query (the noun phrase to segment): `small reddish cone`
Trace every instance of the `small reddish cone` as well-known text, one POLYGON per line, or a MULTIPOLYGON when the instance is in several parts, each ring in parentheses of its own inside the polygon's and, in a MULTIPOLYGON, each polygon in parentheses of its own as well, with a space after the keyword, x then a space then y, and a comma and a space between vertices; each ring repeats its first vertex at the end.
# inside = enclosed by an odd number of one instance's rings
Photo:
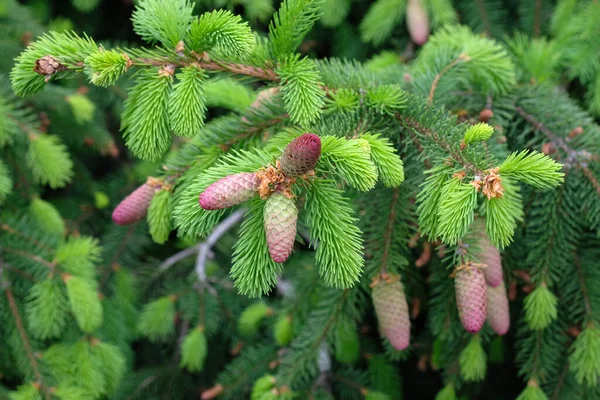
POLYGON ((490 242, 486 234, 479 239, 479 246, 481 250, 479 257, 482 263, 487 264, 483 271, 486 281, 489 286, 496 287, 503 282, 503 273, 500 254, 498 249, 490 243, 490 242))
POLYGON ((249 172, 230 175, 215 182, 208 187, 199 197, 199 203, 202 208, 206 210, 217 210, 231 207, 246 201, 257 195, 260 184, 260 178, 254 173, 249 172))
POLYGON ((310 133, 306 133, 295 139, 286 147, 280 161, 283 173, 289 178, 299 177, 313 169, 317 163, 321 153, 321 141, 318 135, 310 133))
POLYGON ((411 38, 414 43, 418 45, 422 45, 427 42, 430 30, 429 27, 429 20, 427 12, 421 0, 408 0, 406 15, 407 26, 411 38))
POLYGON ((136 222, 145 217, 151 201, 155 193, 162 187, 162 182, 154 178, 148 178, 147 182, 139 187, 123 200, 122 200, 114 210, 112 216, 112 221, 118 225, 128 225, 136 222))
POLYGON ((501 284, 496 287, 487 286, 487 321, 497 335, 502 335, 506 334, 510 326, 510 321, 509 304, 506 289, 503 281, 501 284))
POLYGON ((402 284, 397 276, 377 282, 372 291, 372 298, 376 314, 379 322, 379 326, 381 334, 388 339, 390 343, 395 349, 400 350, 406 349, 409 345, 410 341, 410 323, 408 306, 402 284))
POLYGON ((287 260, 293 249, 296 233, 296 227, 298 212, 294 200, 287 197, 282 192, 274 192, 266 201, 264 209, 264 223, 267 245, 271 258, 277 263, 282 263, 287 260))
POLYGON ((455 280, 456 300, 460 318, 463 326, 468 332, 473 333, 477 332, 481 329, 486 318, 487 297, 486 296, 486 284, 484 275, 480 268, 470 264, 466 264, 457 269, 455 280))

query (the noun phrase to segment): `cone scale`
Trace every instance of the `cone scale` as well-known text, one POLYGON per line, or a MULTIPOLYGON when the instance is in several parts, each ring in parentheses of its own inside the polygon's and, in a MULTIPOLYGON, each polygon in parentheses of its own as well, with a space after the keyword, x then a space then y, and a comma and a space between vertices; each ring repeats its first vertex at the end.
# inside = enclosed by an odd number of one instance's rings
POLYGON ((410 322, 408 306, 402 284, 398 277, 391 277, 386 280, 381 280, 374 285, 372 293, 372 298, 375 310, 379 323, 380 332, 390 343, 396 350, 404 350, 410 345, 410 322))
POLYGON ((249 172, 230 175, 215 182, 208 187, 199 197, 199 203, 202 208, 206 210, 218 210, 228 208, 246 201, 257 195, 260 184, 260 179, 255 173, 249 172))
POLYGON ((466 331, 471 333, 475 333, 479 331, 483 325, 486 319, 487 298, 486 291, 486 284, 484 274, 480 268, 469 263, 458 268, 455 277, 456 302, 461 322, 466 331))
POLYGON ((296 227, 298 212, 294 200, 289 198, 280 192, 274 192, 266 201, 264 209, 264 223, 267 245, 272 260, 277 263, 283 263, 290 255, 293 249, 296 233, 296 227))

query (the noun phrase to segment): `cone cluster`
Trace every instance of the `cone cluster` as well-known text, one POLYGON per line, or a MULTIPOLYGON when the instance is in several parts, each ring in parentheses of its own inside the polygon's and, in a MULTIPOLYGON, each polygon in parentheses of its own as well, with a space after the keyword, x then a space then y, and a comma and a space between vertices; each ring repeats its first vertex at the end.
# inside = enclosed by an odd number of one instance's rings
POLYGON ((321 154, 321 140, 316 134, 306 133, 295 139, 286 147, 280 161, 280 170, 270 166, 269 169, 256 172, 247 172, 230 175, 215 182, 209 186, 199 195, 199 205, 206 210, 217 210, 231 207, 249 200, 260 193, 261 198, 266 198, 264 210, 264 225, 268 250, 273 261, 281 263, 287 260, 293 249, 296 233, 296 227, 298 211, 289 186, 293 179, 305 175, 315 167, 321 154))
POLYGON ((113 222, 118 225, 128 225, 137 222, 146 216, 151 201, 154 195, 162 186, 162 182, 154 178, 148 178, 147 182, 142 185, 120 202, 113 212, 112 217, 113 222))
POLYGON ((461 322, 466 331, 472 333, 476 333, 481 329, 486 319, 487 299, 485 278, 481 268, 470 263, 467 263, 457 268, 455 276, 455 285, 457 306, 461 322))
POLYGON ((254 172, 246 172, 227 176, 211 184, 199 197, 199 203, 202 208, 206 210, 217 210, 231 207, 249 200, 257 195, 260 184, 260 179, 254 172))
POLYGON ((408 306, 403 287, 398 277, 389 277, 375 283, 372 292, 372 298, 375 310, 379 323, 380 332, 390 343, 395 349, 400 350, 406 349, 409 345, 410 341, 410 322, 408 306))

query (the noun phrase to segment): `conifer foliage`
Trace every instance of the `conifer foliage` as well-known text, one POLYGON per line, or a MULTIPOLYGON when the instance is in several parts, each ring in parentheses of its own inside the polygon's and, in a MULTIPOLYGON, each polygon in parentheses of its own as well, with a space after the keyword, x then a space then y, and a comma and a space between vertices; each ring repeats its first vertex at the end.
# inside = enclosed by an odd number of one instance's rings
MULTIPOLYGON (((100 43, 88 34, 67 30, 39 34, 17 57, 10 73, 11 89, 0 86, 0 204, 6 204, 0 227, 0 337, 10 350, 0 353, 0 367, 10 370, 7 394, 12 400, 181 397, 266 400, 302 398, 401 399, 400 371, 441 371, 436 399, 487 396, 488 364, 513 354, 523 383, 518 399, 593 398, 599 393, 600 339, 600 129, 593 119, 600 109, 597 27, 598 2, 562 0, 509 9, 508 1, 380 0, 369 2, 339 0, 223 1, 230 9, 213 10, 207 2, 184 0, 138 0, 131 15, 132 29, 146 45, 100 43), (83 228, 79 218, 66 221, 42 192, 65 188, 77 199, 82 165, 75 139, 48 130, 33 107, 52 103, 52 93, 61 93, 75 123, 96 133, 89 141, 102 155, 118 157, 118 149, 95 113, 119 111, 120 138, 137 163, 137 189, 115 177, 94 195, 94 220, 83 228), (335 57, 319 59, 310 48, 332 32, 335 57), (507 10, 519 17, 514 27, 503 16, 507 10), (112 88, 126 99, 108 101, 112 88), (100 111, 86 93, 99 94, 100 111), (71 90, 70 81, 88 85, 71 90), (350 25, 358 14, 362 19, 358 27, 350 25), (350 42, 362 42, 360 52, 350 42)), ((80 12, 91 12, 99 1, 72 1, 80 12)))

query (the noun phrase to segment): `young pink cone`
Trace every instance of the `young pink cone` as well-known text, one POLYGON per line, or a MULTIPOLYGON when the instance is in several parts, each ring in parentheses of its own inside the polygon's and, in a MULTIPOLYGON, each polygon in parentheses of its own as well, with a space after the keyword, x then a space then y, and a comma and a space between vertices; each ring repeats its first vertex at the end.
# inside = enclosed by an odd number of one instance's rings
POLYGON ((487 297, 486 294, 486 284, 484 275, 480 268, 467 264, 456 271, 455 280, 456 300, 460 318, 463 326, 468 332, 473 333, 477 332, 481 329, 486 318, 487 297))
POLYGON ((139 187, 133 192, 119 203, 112 213, 112 221, 118 225, 128 225, 137 222, 146 216, 150 203, 154 195, 161 187, 161 182, 153 178, 149 178, 147 182, 139 187))
POLYGON ((410 343, 410 322, 408 306, 402 284, 397 277, 392 277, 388 281, 384 280, 379 281, 373 288, 372 293, 372 298, 375 310, 379 323, 380 332, 390 343, 395 349, 400 350, 406 349, 410 343))
POLYGON ((503 273, 500 254, 498 249, 490 243, 487 235, 483 235, 479 241, 479 246, 481 250, 479 257, 482 263, 487 264, 483 271, 486 281, 489 286, 496 287, 503 282, 503 273))
POLYGON ((294 200, 287 197, 282 192, 274 192, 266 201, 264 209, 264 223, 267 245, 272 260, 278 263, 283 263, 290 255, 293 249, 296 233, 296 227, 298 212, 294 200))
POLYGON ((408 0, 406 15, 407 26, 411 38, 414 43, 418 45, 422 45, 426 43, 430 32, 429 25, 429 20, 427 12, 421 0, 408 0))
POLYGON ((318 135, 310 133, 306 133, 295 139, 286 147, 280 161, 283 173, 289 178, 300 177, 315 168, 321 153, 321 141, 318 135))
POLYGON ((202 208, 206 210, 216 210, 228 208, 246 201, 257 195, 260 184, 260 179, 255 173, 249 172, 230 175, 215 182, 208 187, 199 197, 199 203, 202 208))
POLYGON ((509 303, 504 282, 500 282, 502 283, 496 287, 487 286, 487 320, 492 329, 499 335, 503 335, 506 334, 510 326, 510 320, 509 303))

